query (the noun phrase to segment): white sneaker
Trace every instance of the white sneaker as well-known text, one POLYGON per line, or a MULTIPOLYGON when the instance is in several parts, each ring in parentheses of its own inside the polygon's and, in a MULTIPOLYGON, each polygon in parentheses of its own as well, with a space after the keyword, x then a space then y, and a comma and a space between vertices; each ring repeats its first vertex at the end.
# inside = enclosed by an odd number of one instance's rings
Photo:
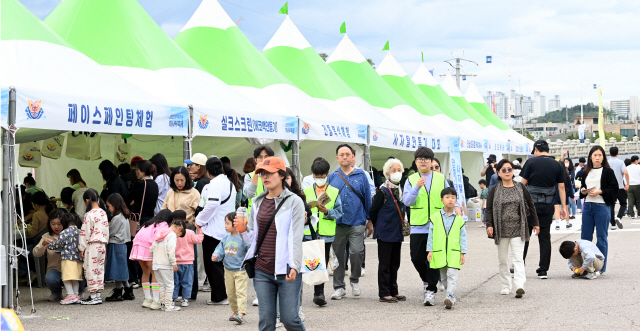
POLYGON ((283 325, 282 321, 281 323, 279 316, 276 321, 275 327, 278 328, 282 327, 283 325))
POLYGON ((364 277, 365 275, 365 270, 363 267, 361 270, 361 276, 359 277, 364 277))
POLYGON ((334 271, 330 268, 329 268, 328 272, 329 276, 333 276, 334 271))
POLYGON ((502 288, 502 290, 500 292, 501 295, 509 295, 510 293, 510 289, 508 288, 502 288))
POLYGON ((153 302, 153 300, 151 299, 144 299, 143 304, 142 302, 142 307, 147 308, 149 308, 153 302))
POLYGON ((631 216, 631 219, 636 219, 636 216, 631 216))
POLYGON ((188 299, 182 299, 181 306, 183 307, 187 307, 189 306, 189 302, 188 299))
POLYGON ((213 302, 212 300, 207 300, 207 305, 229 305, 229 302, 226 298, 225 300, 217 302, 213 302))
POLYGON ((616 224, 615 226, 614 224, 612 227, 611 225, 611 230, 616 230, 617 228, 616 224))
POLYGON ((352 294, 355 296, 359 296, 361 295, 361 291, 359 285, 359 283, 351 283, 352 290, 352 294))
POLYGON ((437 287, 439 291, 446 291, 446 290, 442 282, 440 281, 438 281, 437 287))
POLYGON ((181 308, 174 305, 172 306, 165 306, 163 309, 163 311, 169 312, 172 311, 180 311, 181 309, 181 308))
POLYGON ((259 302, 258 304, 258 298, 255 298, 252 303, 253 306, 258 306, 259 302))
POLYGON ((435 293, 427 290, 424 294, 424 300, 423 302, 425 306, 434 306, 435 302, 435 293))
POLYGON ((587 273, 585 276, 585 278, 590 280, 595 279, 597 278, 597 274, 594 272, 592 273, 587 273))
POLYGON ((332 300, 341 300, 346 294, 346 292, 344 288, 338 288, 331 297, 332 300))
POLYGON ((205 292, 211 292, 211 287, 208 285, 204 285, 204 287, 203 285, 201 289, 198 290, 205 292))

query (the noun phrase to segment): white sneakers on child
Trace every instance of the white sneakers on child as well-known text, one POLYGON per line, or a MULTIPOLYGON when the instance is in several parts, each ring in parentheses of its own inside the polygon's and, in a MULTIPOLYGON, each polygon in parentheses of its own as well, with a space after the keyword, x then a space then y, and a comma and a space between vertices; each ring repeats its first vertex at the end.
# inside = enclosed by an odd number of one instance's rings
POLYGON ((451 296, 447 295, 447 296, 444 301, 445 307, 447 309, 451 309, 455 303, 455 298, 451 296))
POLYGON ((229 305, 229 301, 227 299, 217 302, 215 302, 211 300, 207 300, 207 305, 229 305))
POLYGON ((257 296, 253 301, 252 304, 254 306, 258 306, 259 304, 257 296))
POLYGON ((144 299, 143 304, 142 302, 142 307, 146 308, 150 308, 150 307, 153 302, 153 300, 151 299, 144 299))
POLYGON ((182 299, 181 306, 183 307, 187 307, 189 306, 189 302, 188 299, 182 299))
POLYGON ((341 300, 345 295, 346 297, 346 292, 344 288, 338 288, 331 297, 332 300, 341 300))
POLYGON ((501 295, 509 295, 510 293, 510 289, 508 288, 502 288, 502 290, 500 292, 501 295))
POLYGON ((435 293, 432 291, 427 290, 425 289, 423 302, 425 306, 434 306, 435 304, 435 293))

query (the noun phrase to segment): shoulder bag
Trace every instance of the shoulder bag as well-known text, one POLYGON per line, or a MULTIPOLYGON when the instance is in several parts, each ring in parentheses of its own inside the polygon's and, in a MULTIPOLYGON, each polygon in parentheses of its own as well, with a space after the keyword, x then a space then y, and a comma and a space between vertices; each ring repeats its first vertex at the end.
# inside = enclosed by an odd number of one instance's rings
POLYGON ((338 174, 344 182, 357 197, 358 195, 358 197, 363 205, 363 208, 366 208, 366 205, 364 200, 355 190, 344 177, 338 170, 338 174))
POLYGON ((400 209, 394 194, 392 190, 391 189, 387 183, 386 185, 389 190, 394 202, 396 206, 401 220, 403 225, 405 224, 403 215, 400 209))
POLYGON ((145 198, 147 185, 146 180, 142 180, 144 181, 144 188, 143 195, 141 203, 140 212, 138 213, 132 213, 130 214, 129 223, 131 236, 134 237, 137 233, 140 227, 141 216, 145 198))
MULTIPOLYGON (((265 238, 274 220, 277 213, 284 203, 291 195, 286 197, 285 197, 277 207, 268 222, 265 230, 262 236, 258 241, 254 252, 254 256, 252 258, 245 260, 242 267, 244 268, 249 278, 255 278, 255 264, 259 253, 258 253, 265 238)), ((259 232, 257 228, 256 231, 259 232)))

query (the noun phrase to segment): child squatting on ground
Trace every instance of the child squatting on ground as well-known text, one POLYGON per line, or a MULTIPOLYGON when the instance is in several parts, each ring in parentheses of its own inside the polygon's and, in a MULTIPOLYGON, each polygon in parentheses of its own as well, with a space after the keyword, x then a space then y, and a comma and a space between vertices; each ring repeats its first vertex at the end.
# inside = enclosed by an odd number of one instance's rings
POLYGON ((605 257, 593 242, 586 240, 577 240, 575 241, 564 241, 559 248, 561 255, 566 259, 568 259, 568 265, 572 272, 572 278, 580 278, 593 279, 597 278, 597 273, 603 268, 605 257))
POLYGON ((80 229, 77 227, 81 221, 78 215, 74 213, 67 213, 62 216, 61 223, 64 230, 60 232, 58 240, 49 244, 47 248, 61 253, 61 262, 62 280, 68 296, 59 303, 65 305, 75 303, 80 301, 79 287, 79 283, 82 279, 82 271, 83 259, 80 257, 79 242, 80 229))
POLYGON ((453 187, 447 187, 441 191, 441 198, 444 206, 440 212, 436 213, 431 216, 427 225, 429 235, 426 250, 429 252, 427 258, 432 269, 439 269, 442 283, 446 289, 447 295, 444 302, 446 308, 450 310, 455 303, 455 291, 457 283, 459 269, 465 262, 465 255, 467 251, 467 238, 464 219, 455 213, 454 209, 457 199, 457 193, 453 187))
POLYGON ((152 267, 159 285, 159 289, 160 301, 162 305, 162 310, 167 311, 178 311, 182 308, 174 306, 173 302, 174 280, 174 272, 178 272, 178 267, 175 254, 176 250, 177 237, 185 237, 185 221, 174 221, 169 228, 160 229, 156 233, 155 240, 150 249, 153 256, 153 263, 152 267))
MULTIPOLYGON (((185 229, 185 236, 177 238, 176 249, 175 254, 178 267, 178 271, 174 273, 174 281, 173 300, 175 301, 178 297, 181 288, 182 298, 181 307, 188 307, 191 296, 194 279, 194 244, 201 244, 204 238, 204 232, 202 232, 199 225, 195 224, 199 234, 190 229, 185 229)), ((187 223, 187 213, 182 210, 177 210, 172 213, 173 222, 180 221, 184 221, 187 227, 192 226, 187 223)))
POLYGON ((212 257, 212 261, 217 262, 223 261, 225 272, 225 282, 226 290, 230 307, 233 313, 228 320, 241 324, 246 313, 246 302, 247 274, 242 265, 250 245, 244 241, 242 237, 236 229, 233 224, 236 214, 234 211, 225 216, 225 229, 228 233, 217 246, 212 257))

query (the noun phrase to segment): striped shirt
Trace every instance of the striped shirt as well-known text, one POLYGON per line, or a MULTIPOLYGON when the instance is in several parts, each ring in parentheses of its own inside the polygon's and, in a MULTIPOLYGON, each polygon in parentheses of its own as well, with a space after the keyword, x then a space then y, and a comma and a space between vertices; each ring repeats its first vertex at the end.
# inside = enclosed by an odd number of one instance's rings
MULTIPOLYGON (((256 260, 255 268, 269 274, 275 274, 275 260, 277 231, 274 224, 275 219, 266 235, 258 253, 258 257, 256 260)), ((268 223, 276 208, 275 199, 271 199, 265 198, 260 206, 258 213, 256 217, 258 222, 258 232, 257 243, 263 237, 268 223)))

